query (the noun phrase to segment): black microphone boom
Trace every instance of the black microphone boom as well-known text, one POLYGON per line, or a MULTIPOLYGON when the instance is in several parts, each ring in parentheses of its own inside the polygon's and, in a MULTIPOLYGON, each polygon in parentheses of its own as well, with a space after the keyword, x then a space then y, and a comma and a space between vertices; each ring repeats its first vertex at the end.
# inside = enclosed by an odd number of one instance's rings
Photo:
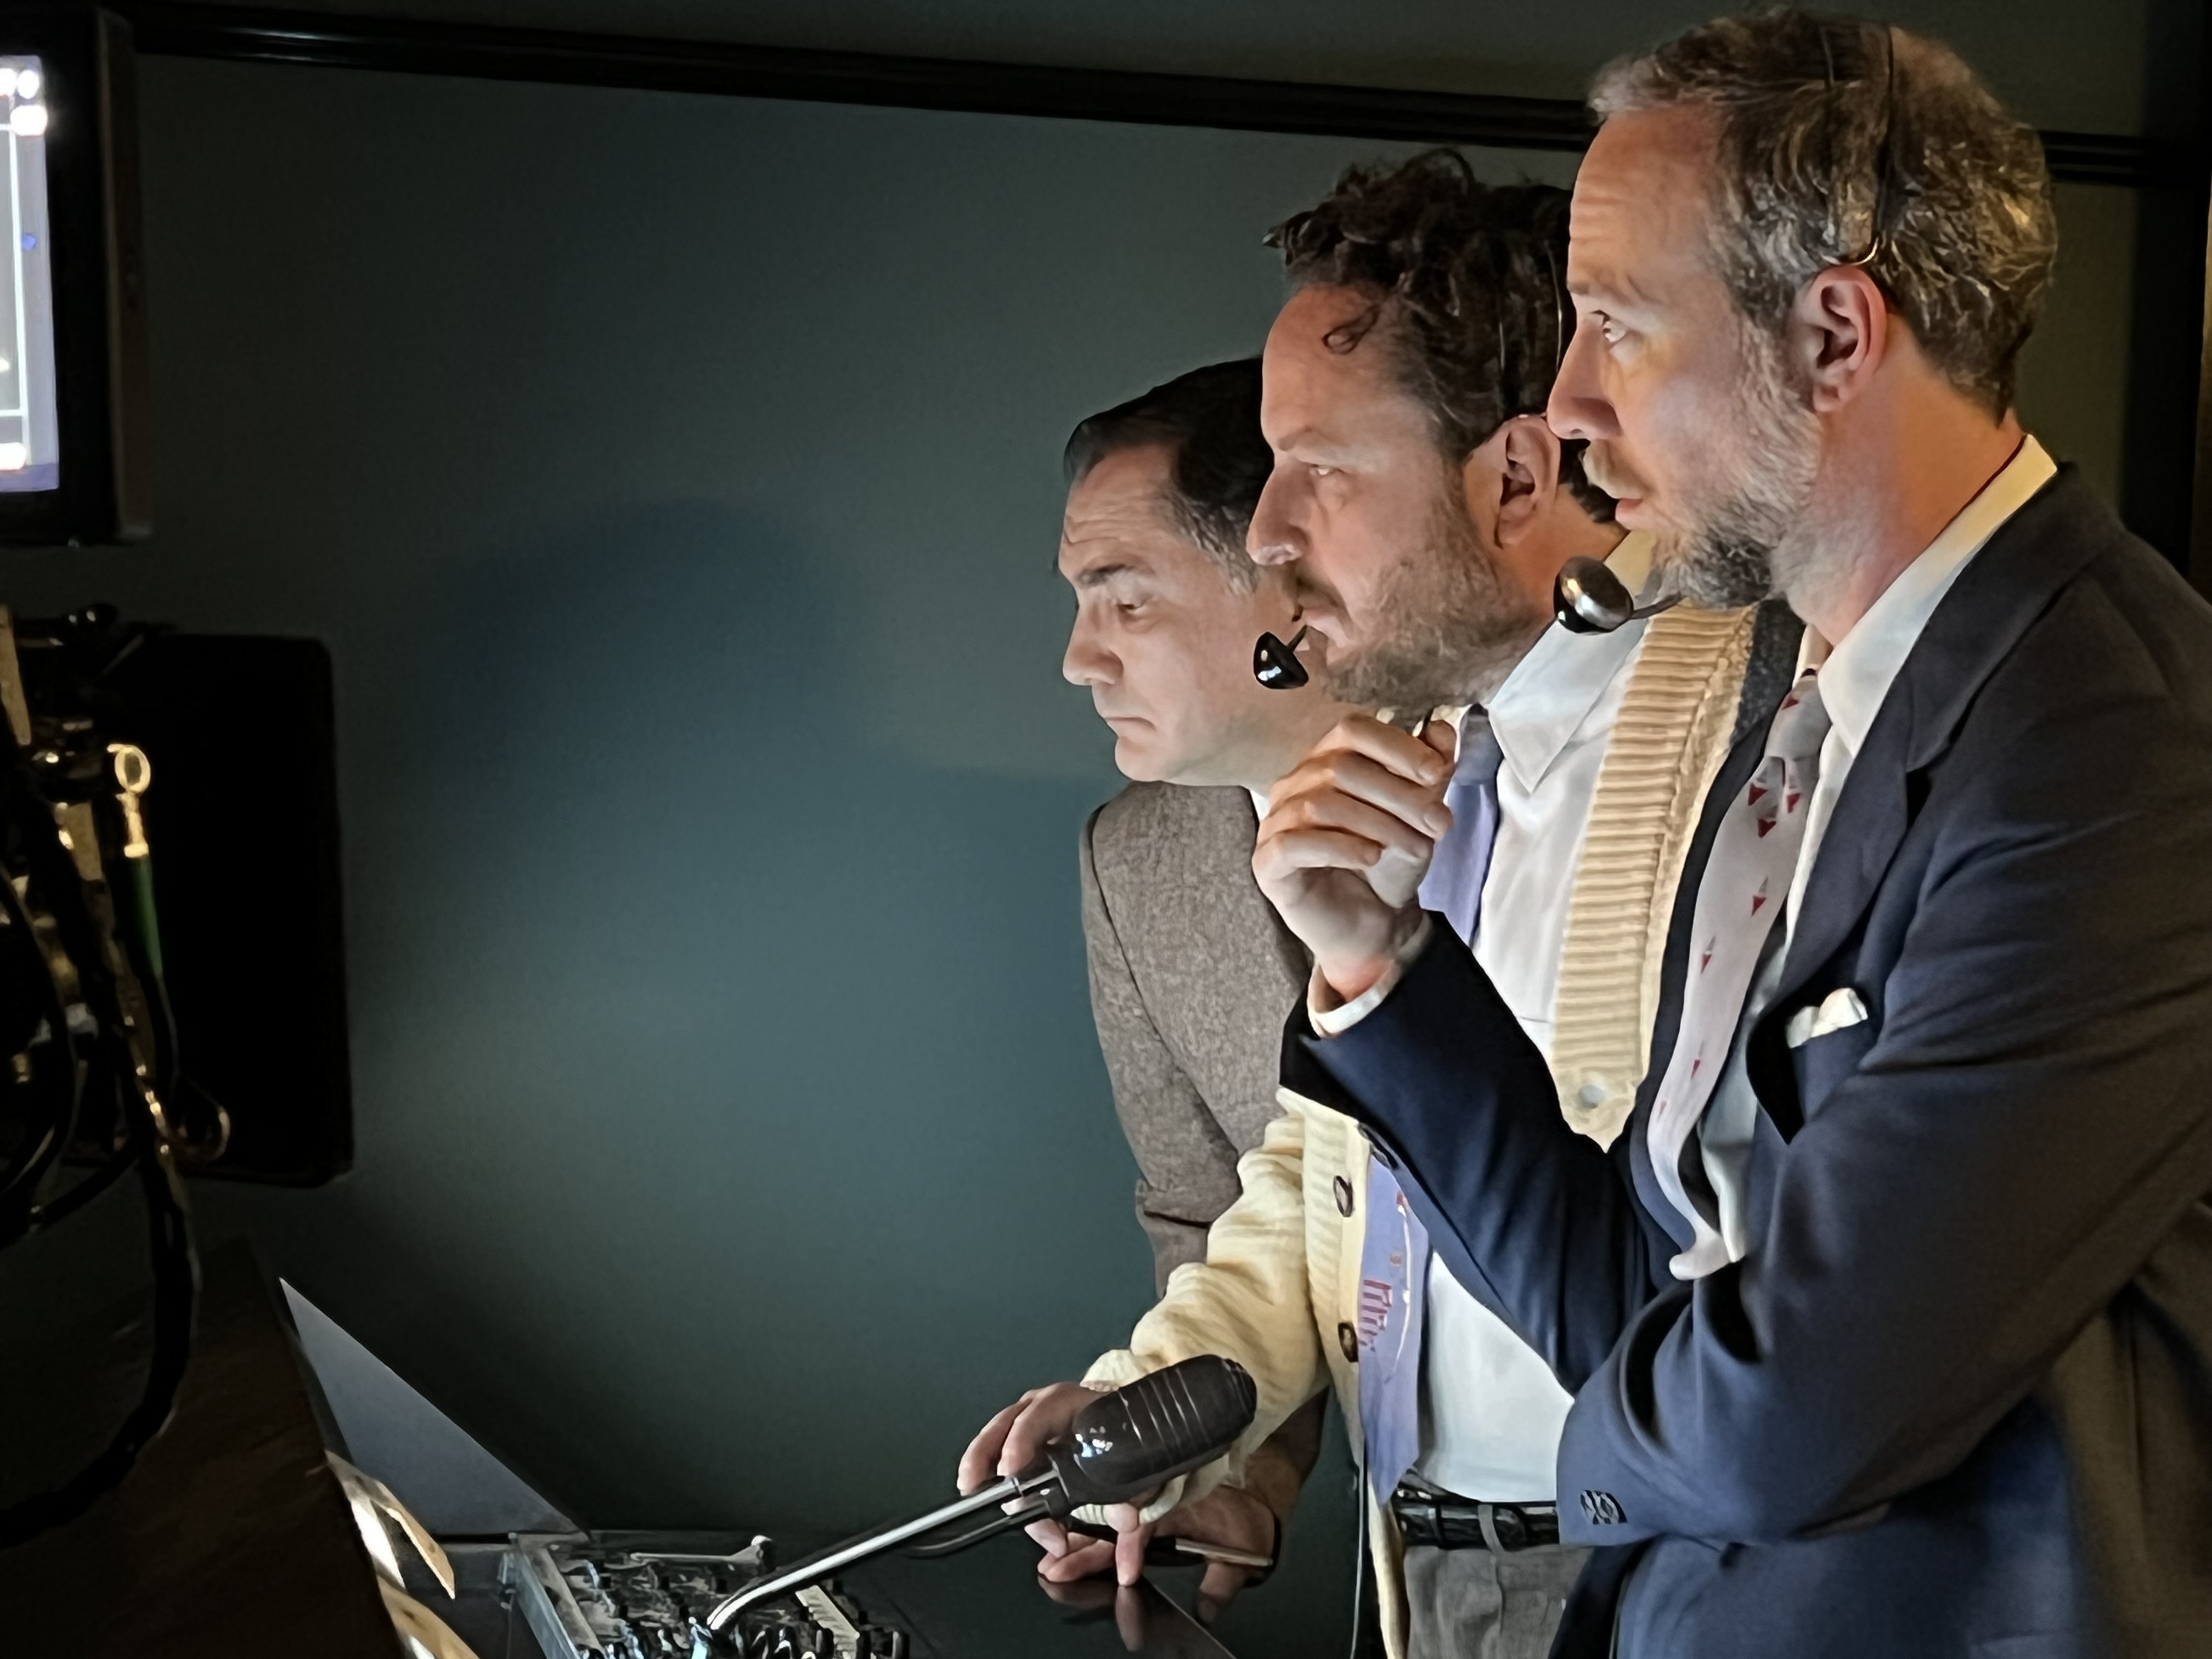
POLYGON ((1632 621, 1651 616, 1672 607, 1679 600, 1674 595, 1647 606, 1638 607, 1624 583, 1602 561, 1585 556, 1569 559, 1555 578, 1553 594, 1556 619, 1569 631, 1584 634, 1612 633, 1632 621))
POLYGON ((1303 626, 1287 644, 1272 632, 1263 632, 1255 643, 1253 666, 1254 677, 1261 685, 1273 690, 1294 690, 1307 684, 1310 675, 1295 653, 1309 630, 1303 626))
POLYGON ((1021 1475, 1006 1477, 951 1503, 855 1536, 748 1586, 714 1607, 704 1622, 708 1632, 720 1635, 744 1609, 817 1582, 844 1567, 972 1515, 1024 1498, 1029 1504, 960 1540, 972 1541, 1008 1526, 1050 1516, 1065 1520, 1078 1507, 1133 1501, 1223 1454, 1249 1425, 1256 1412, 1256 1386, 1243 1367, 1218 1355, 1201 1355, 1147 1375, 1086 1405, 1073 1421, 1068 1438, 1048 1448, 1044 1459, 1021 1475))

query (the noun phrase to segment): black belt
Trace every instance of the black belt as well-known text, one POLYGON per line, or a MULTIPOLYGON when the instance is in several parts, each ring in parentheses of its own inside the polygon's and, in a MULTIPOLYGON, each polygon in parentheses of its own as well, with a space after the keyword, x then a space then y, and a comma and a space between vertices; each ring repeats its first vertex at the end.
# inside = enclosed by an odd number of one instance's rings
POLYGON ((1490 1504, 1402 1486, 1395 1492, 1390 1504, 1407 1544, 1443 1548, 1486 1547, 1501 1554, 1559 1544, 1558 1511, 1553 1504, 1490 1504))

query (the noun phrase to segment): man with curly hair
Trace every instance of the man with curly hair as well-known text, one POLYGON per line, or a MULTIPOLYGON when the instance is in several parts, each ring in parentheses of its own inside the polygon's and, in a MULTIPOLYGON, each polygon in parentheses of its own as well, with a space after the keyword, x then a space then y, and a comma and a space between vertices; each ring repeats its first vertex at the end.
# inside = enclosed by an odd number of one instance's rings
MULTIPOLYGON (((1400 166, 1353 168, 1326 201, 1277 229, 1293 290, 1267 342, 1261 416, 1274 461, 1251 525, 1252 556, 1288 582, 1316 676, 1337 699, 1406 715, 1443 708, 1463 736, 1446 843, 1423 892, 1499 976, 1530 1039, 1547 1049, 1558 1077, 1553 1109, 1594 1138, 1610 1139, 1640 1072, 1652 949, 1686 845, 1690 811, 1727 742, 1750 661, 1783 667, 1792 641, 1748 610, 1678 610, 1595 639, 1551 626, 1553 580, 1570 557, 1605 557, 1630 588, 1642 584, 1649 538, 1624 536, 1582 472, 1579 445, 1559 441, 1539 416, 1567 334, 1565 192, 1543 185, 1485 186, 1455 154, 1435 151, 1400 166)), ((1543 1361, 1427 1250, 1397 1184, 1345 1116, 1290 1097, 1240 1171, 1242 1193, 1123 1347, 1100 1358, 1085 1383, 1109 1387, 1200 1352, 1236 1358, 1258 1383, 1259 1417, 1229 1458, 1109 1520, 1114 1541, 1075 1541, 1045 1526, 1048 1580, 1115 1567, 1127 1582, 1157 1532, 1218 1543, 1273 1429, 1333 1383, 1359 1454, 1382 1632, 1393 1656, 1534 1659, 1545 1651, 1583 1553, 1559 1543, 1553 1465, 1568 1398, 1543 1361)), ((1079 1384, 1036 1390, 994 1419, 963 1461, 963 1485, 1025 1462, 1089 1395, 1079 1384)), ((1340 721, 1302 766, 1355 766, 1389 728, 1364 713, 1340 721)))
POLYGON ((2212 609, 2020 426, 2012 383, 2056 253, 2050 187, 2039 143, 1946 48, 1883 24, 1782 10, 1709 24, 1605 74, 1593 101, 1603 121, 1576 183, 1568 279, 1579 322, 1549 413, 1684 592, 1723 605, 1779 592, 1806 626, 1794 679, 1735 745, 1710 794, 1674 915, 1650 1064, 1625 1140, 1608 1158, 1560 1125, 1547 1059, 1516 1017, 1511 987, 1403 890, 1436 839, 1436 746, 1372 732, 1365 771, 1286 777, 1262 826, 1255 872, 1317 959, 1315 991, 1285 1048, 1285 1083, 1353 1115, 1401 1164, 1435 1247, 1576 1393, 1557 1455, 1562 1534, 1597 1549, 1560 1634, 1562 1659, 2192 1659, 2212 1636, 2212 609))

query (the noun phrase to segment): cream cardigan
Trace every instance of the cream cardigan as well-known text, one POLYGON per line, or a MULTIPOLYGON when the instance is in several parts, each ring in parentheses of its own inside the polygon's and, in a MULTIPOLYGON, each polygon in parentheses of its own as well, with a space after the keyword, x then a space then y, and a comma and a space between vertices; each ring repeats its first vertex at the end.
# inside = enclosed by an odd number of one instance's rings
MULTIPOLYGON (((1675 608, 1651 620, 1600 775, 1571 896, 1557 996, 1552 1066, 1565 1115, 1576 1129, 1608 1144, 1626 1121, 1645 1065, 1669 914, 1702 798, 1726 755, 1749 656, 1755 613, 1675 608)), ((1266 1462, 1248 1468, 1253 1453, 1290 1415, 1325 1386, 1334 1386, 1356 1453, 1360 1443, 1353 1358, 1368 1149, 1350 1119, 1285 1090, 1282 1114, 1238 1164, 1241 1197, 1212 1224, 1204 1260, 1176 1269, 1160 1301, 1139 1322, 1127 1346, 1101 1356, 1085 1381, 1109 1388, 1197 1353, 1223 1353, 1244 1365, 1259 1388, 1255 1421, 1226 1457, 1167 1487, 1146 1512, 1154 1517, 1225 1482, 1257 1487, 1281 1475, 1266 1462)), ((1399 1659, 1407 1651, 1401 1541, 1394 1520, 1370 1498, 1370 1532, 1388 1653, 1399 1659)), ((1280 1514, 1288 1495, 1263 1493, 1280 1514)))

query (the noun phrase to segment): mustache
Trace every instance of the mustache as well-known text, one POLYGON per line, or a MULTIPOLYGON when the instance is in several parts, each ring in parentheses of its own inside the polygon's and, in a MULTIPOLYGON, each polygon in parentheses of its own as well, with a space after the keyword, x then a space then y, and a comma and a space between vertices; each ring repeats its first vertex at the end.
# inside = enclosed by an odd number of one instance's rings
POLYGON ((1617 499, 1647 493, 1642 481, 1598 441, 1593 440, 1585 448, 1582 459, 1584 473, 1593 485, 1608 495, 1617 499))
POLYGON ((1295 614, 1302 614, 1310 605, 1316 604, 1340 614, 1342 610, 1340 599, 1334 590, 1304 574, 1294 566, 1289 587, 1295 614))

